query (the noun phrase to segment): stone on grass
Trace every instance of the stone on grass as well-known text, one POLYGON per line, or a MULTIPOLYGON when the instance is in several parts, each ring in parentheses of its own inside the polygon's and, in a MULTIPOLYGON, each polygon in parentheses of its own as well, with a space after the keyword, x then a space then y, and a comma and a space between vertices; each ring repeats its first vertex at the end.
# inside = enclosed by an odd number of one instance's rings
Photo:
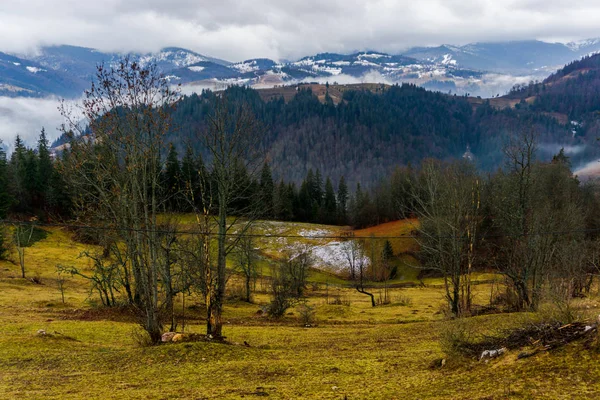
POLYGON ((181 334, 178 333, 173 336, 171 340, 173 342, 178 342, 183 340, 184 336, 185 335, 181 334))
POLYGON ((502 348, 494 350, 487 350, 483 351, 480 357, 480 361, 484 359, 489 358, 489 359, 498 357, 504 354, 508 351, 507 348, 502 348))
POLYGON ((171 342, 173 338, 177 333, 175 332, 164 332, 161 337, 161 341, 165 343, 167 342, 171 342))

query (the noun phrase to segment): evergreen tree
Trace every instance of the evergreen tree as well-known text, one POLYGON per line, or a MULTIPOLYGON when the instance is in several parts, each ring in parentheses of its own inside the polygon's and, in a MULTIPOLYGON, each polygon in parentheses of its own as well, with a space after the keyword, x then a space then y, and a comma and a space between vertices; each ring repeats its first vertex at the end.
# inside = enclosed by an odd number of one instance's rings
MULTIPOLYGON (((2 141, 0 139, 0 219, 6 218, 8 212, 12 204, 12 197, 9 191, 9 186, 8 167, 5 153, 2 145, 2 141)), ((0 242, 0 248, 2 245, 0 242)))
POLYGON ((325 188, 324 203, 323 207, 324 211, 324 217, 323 222, 331 224, 336 222, 336 213, 337 209, 335 193, 331 181, 328 176, 326 180, 325 188))
POLYGON ((260 177, 260 192, 261 202, 264 208, 263 217, 266 218, 273 218, 274 214, 274 185, 272 177, 271 170, 269 164, 265 162, 262 169, 260 177))
POLYGON ((34 196, 38 207, 47 208, 48 204, 48 193, 53 175, 54 167, 49 149, 49 144, 43 127, 38 140, 37 158, 36 185, 36 193, 34 196))
POLYGON ((171 143, 169 147, 164 174, 164 186, 167 209, 171 211, 180 211, 181 205, 181 175, 182 177, 181 169, 178 158, 178 154, 174 145, 171 143))
POLYGON ((202 209, 201 178, 207 176, 203 161, 200 155, 196 157, 194 156, 194 152, 191 146, 187 146, 184 156, 181 163, 181 183, 185 198, 192 200, 193 199, 194 204, 186 204, 184 209, 189 212, 193 208, 202 209))
POLYGON ((344 176, 343 175, 340 179, 338 186, 337 201, 338 218, 338 222, 343 225, 347 223, 348 189, 344 176))

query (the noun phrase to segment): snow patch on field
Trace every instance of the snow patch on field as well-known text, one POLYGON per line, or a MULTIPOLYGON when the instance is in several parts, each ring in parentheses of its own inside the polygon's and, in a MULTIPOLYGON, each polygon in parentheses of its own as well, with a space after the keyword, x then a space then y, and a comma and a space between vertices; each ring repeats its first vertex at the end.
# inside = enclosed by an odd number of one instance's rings
MULTIPOLYGON (((341 272, 349 268, 348 261, 348 255, 351 250, 351 242, 347 241, 343 242, 333 241, 324 245, 313 247, 312 252, 314 263, 314 267, 321 269, 325 269, 336 272, 341 272)), ((370 259, 364 255, 362 262, 366 265, 370 265, 370 259)), ((358 264, 359 260, 355 263, 358 264)))
POLYGON ((298 235, 309 238, 316 237, 329 236, 333 236, 332 232, 330 230, 322 229, 302 229, 298 231, 298 235))

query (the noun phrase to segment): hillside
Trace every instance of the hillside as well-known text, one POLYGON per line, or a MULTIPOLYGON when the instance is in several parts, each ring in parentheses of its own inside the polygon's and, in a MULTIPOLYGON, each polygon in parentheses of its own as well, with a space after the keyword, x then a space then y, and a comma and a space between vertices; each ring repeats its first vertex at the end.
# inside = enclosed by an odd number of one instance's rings
MULTIPOLYGON (((568 136, 569 129, 554 119, 539 113, 509 108, 498 110, 485 102, 474 108, 468 98, 430 92, 412 85, 386 86, 302 85, 297 87, 286 87, 261 90, 233 87, 226 91, 233 98, 249 102, 265 129, 264 147, 267 152, 276 178, 299 183, 310 169, 319 170, 335 182, 342 176, 346 176, 352 188, 358 181, 367 186, 378 181, 397 165, 418 164, 426 157, 445 159, 461 157, 469 144, 480 168, 493 169, 500 165, 502 145, 508 134, 532 127, 540 131, 541 141, 566 145, 577 145, 579 140, 568 136)), ((174 121, 178 128, 169 139, 178 146, 181 155, 185 144, 203 125, 210 108, 205 102, 215 95, 207 92, 201 95, 192 95, 183 99, 174 114, 174 121)))
MULTIPOLYGON (((40 399, 137 398, 200 398, 207 399, 267 397, 272 398, 364 398, 379 399, 419 397, 425 399, 467 398, 474 399, 506 398, 593 398, 600 389, 599 357, 592 342, 584 340, 522 358, 536 349, 535 345, 511 348, 503 357, 481 361, 478 356, 462 356, 449 351, 452 335, 493 335, 505 329, 517 329, 537 322, 544 317, 527 313, 498 313, 450 321, 443 313, 443 290, 440 280, 425 278, 421 287, 391 288, 391 304, 371 307, 365 296, 331 278, 321 280, 318 275, 310 274, 305 302, 289 309, 284 318, 268 319, 261 311, 269 301, 269 269, 257 281, 253 304, 238 300, 240 281, 232 275, 228 288, 228 299, 224 312, 226 342, 218 343, 207 340, 183 341, 145 347, 137 319, 125 306, 99 307, 96 292, 90 294, 88 281, 78 276, 56 275, 56 264, 77 265, 89 273, 93 267, 78 254, 95 247, 74 242, 70 233, 60 228, 48 228, 47 237, 26 249, 27 274, 34 280, 20 278, 18 265, 0 260, 0 323, 3 327, 0 342, 1 392, 4 398, 40 399), (313 311, 308 327, 305 321, 306 305, 313 311), (60 278, 63 282, 64 303, 58 285, 60 278)), ((205 321, 202 299, 195 294, 176 297, 177 330, 188 337, 203 337, 205 321)), ((497 287, 492 280, 474 286, 474 302, 486 306, 497 287)), ((575 311, 598 315, 597 299, 577 299, 571 306, 575 311)), ((387 232, 392 226, 379 228, 387 232)), ((380 297, 381 289, 373 290, 380 297)))

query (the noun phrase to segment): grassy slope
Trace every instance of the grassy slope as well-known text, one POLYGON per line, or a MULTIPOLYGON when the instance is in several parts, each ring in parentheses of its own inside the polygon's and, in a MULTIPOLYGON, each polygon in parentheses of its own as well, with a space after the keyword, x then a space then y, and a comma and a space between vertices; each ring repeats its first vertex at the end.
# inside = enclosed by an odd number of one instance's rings
MULTIPOLYGON (((47 238, 26 249, 28 275, 40 274, 43 286, 20 279, 18 266, 0 261, 0 397, 27 399, 67 399, 100 398, 140 399, 153 398, 251 398, 268 394, 270 398, 322 398, 340 399, 347 395, 349 399, 376 398, 498 399, 509 398, 594 398, 600 391, 600 356, 578 344, 523 360, 516 360, 517 352, 487 363, 461 359, 450 360, 443 369, 429 369, 430 361, 443 356, 438 339, 441 331, 449 324, 438 312, 443 302, 441 289, 434 288, 393 289, 392 299, 407 296, 413 300, 410 306, 392 305, 371 309, 366 298, 351 290, 319 287, 309 291, 309 302, 316 307, 317 327, 301 328, 298 310, 293 310, 283 321, 275 322, 256 316, 257 304, 234 303, 227 305, 225 333, 232 344, 185 343, 146 348, 135 346, 136 324, 120 314, 93 309, 86 302, 88 282, 73 278, 67 284, 67 305, 63 306, 55 282, 55 263, 75 263, 85 267, 85 260, 75 258, 85 247, 71 242, 68 234, 59 229, 51 229, 47 238), (326 295, 333 297, 337 292, 350 306, 326 304, 326 295), (61 333, 51 337, 36 336, 37 329, 61 333), (245 340, 251 347, 241 345, 245 340)), ((476 326, 491 329, 516 323, 521 314, 474 317, 469 322, 476 326)), ((478 302, 483 303, 489 294, 490 286, 480 284, 477 288, 478 302)), ((201 314, 185 329, 202 333, 201 314)), ((266 294, 257 294, 258 304, 269 301, 266 294)), ((597 312, 597 304, 589 300, 585 304, 597 312)))

